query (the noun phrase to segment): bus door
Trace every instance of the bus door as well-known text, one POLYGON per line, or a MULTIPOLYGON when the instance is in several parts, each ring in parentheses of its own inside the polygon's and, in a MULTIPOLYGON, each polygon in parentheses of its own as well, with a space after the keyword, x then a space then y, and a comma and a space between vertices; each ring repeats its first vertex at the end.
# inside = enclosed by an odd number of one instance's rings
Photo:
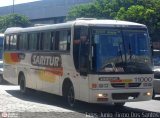
POLYGON ((89 50, 89 42, 87 38, 87 36, 82 34, 80 37, 80 41, 79 52, 79 62, 80 74, 83 75, 87 75, 88 69, 88 64, 89 50))
POLYGON ((86 74, 88 70, 88 66, 89 52, 89 43, 88 36, 87 32, 88 32, 86 27, 76 27, 74 33, 73 49, 73 52, 74 64, 77 71, 80 72, 81 75, 86 75, 86 74))
POLYGON ((74 34, 73 50, 74 64, 77 71, 78 72, 79 72, 81 76, 80 77, 78 81, 79 89, 80 87, 79 91, 80 99, 85 101, 88 100, 88 90, 87 92, 88 88, 88 82, 87 75, 88 69, 89 65, 88 67, 89 60, 88 62, 89 56, 89 44, 87 30, 89 29, 86 27, 75 27, 74 34))

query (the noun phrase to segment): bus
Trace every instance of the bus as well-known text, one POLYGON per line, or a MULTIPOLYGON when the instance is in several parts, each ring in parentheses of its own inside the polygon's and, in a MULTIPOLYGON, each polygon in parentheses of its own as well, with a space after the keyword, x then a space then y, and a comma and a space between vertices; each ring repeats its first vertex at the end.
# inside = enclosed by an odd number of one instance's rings
POLYGON ((73 21, 70 21, 63 23, 32 27, 24 28, 17 27, 9 28, 5 31, 4 54, 4 79, 13 84, 20 85, 20 93, 25 94, 28 89, 32 89, 49 93, 65 97, 67 105, 71 107, 75 106, 76 101, 82 101, 90 103, 106 104, 110 103, 116 106, 123 106, 126 102, 130 102, 150 100, 152 97, 153 88, 152 84, 153 80, 153 76, 151 56, 150 40, 146 26, 142 24, 125 21, 85 18, 80 18, 73 21))

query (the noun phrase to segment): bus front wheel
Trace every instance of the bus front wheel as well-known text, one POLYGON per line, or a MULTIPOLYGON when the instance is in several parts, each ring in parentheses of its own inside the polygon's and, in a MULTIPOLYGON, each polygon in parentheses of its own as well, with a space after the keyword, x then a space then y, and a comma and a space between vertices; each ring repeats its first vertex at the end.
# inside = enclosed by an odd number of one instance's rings
POLYGON ((153 99, 155 99, 155 93, 153 89, 152 98, 153 99))
POLYGON ((20 91, 22 94, 26 94, 27 92, 26 83, 24 75, 22 75, 24 74, 20 75, 20 84, 19 82, 20 86, 20 91))
POLYGON ((70 107, 74 107, 75 105, 75 97, 73 85, 70 85, 67 90, 66 98, 67 102, 70 107))

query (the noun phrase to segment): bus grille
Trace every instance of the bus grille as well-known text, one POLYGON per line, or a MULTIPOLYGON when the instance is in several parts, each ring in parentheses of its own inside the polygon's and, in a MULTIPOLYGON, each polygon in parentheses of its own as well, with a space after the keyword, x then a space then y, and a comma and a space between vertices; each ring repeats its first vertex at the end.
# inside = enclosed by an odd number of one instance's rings
POLYGON ((139 95, 139 93, 135 92, 137 93, 113 93, 112 95, 112 99, 116 100, 120 100, 129 99, 129 97, 132 97, 134 99, 138 97, 139 95))
POLYGON ((115 88, 123 88, 134 87, 138 87, 142 84, 140 83, 111 83, 111 86, 115 88))

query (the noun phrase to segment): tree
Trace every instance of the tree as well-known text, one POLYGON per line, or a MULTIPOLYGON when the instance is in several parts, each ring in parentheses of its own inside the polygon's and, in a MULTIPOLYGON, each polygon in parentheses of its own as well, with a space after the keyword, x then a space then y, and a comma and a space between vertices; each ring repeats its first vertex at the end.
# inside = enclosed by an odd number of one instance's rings
POLYGON ((124 20, 136 22, 141 23, 147 25, 150 34, 153 40, 157 40, 159 39, 160 25, 160 12, 159 14, 160 8, 160 0, 94 0, 94 2, 87 4, 83 4, 78 6, 72 7, 69 11, 67 18, 72 20, 78 17, 87 17, 111 19, 124 20))
POLYGON ((72 20, 78 17, 86 17, 103 18, 112 19, 117 15, 115 14, 119 11, 120 7, 124 7, 128 8, 130 5, 134 4, 133 0, 94 0, 94 2, 87 4, 78 5, 71 8, 68 13, 67 19, 72 20))
POLYGON ((160 20, 159 22, 160 16, 159 12, 160 8, 160 0, 137 0, 136 3, 137 3, 136 5, 132 5, 127 8, 127 9, 123 7, 121 7, 119 11, 118 11, 116 16, 115 19, 126 20, 140 23, 144 24, 148 27, 150 35, 153 41, 158 40, 159 38, 160 26, 159 28, 160 20))
POLYGON ((11 15, 1 16, 0 19, 0 32, 4 32, 8 27, 25 27, 30 26, 30 22, 28 18, 26 16, 17 14, 9 14, 11 15))

